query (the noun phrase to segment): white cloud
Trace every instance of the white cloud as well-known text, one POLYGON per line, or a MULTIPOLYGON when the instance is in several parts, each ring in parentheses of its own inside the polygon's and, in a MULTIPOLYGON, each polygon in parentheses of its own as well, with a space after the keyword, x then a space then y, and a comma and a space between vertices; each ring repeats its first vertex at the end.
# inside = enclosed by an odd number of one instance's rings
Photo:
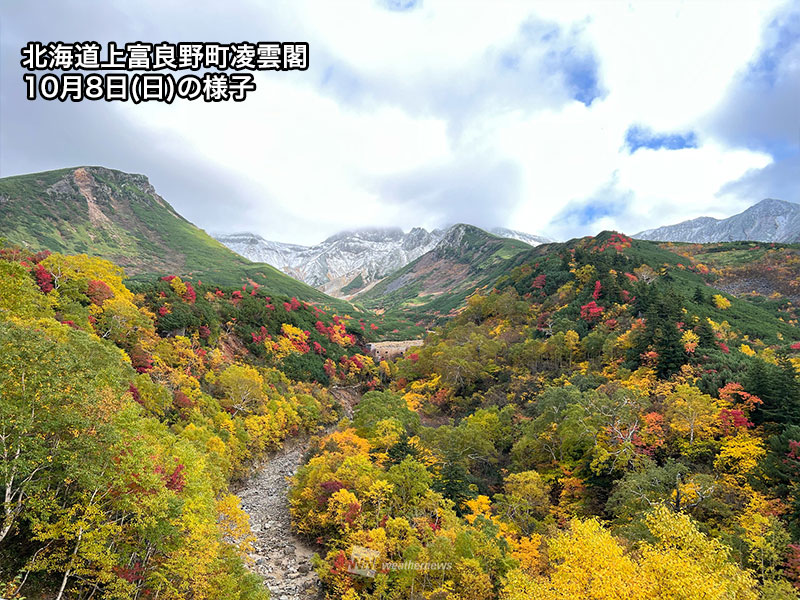
POLYGON ((345 227, 364 226, 384 221, 380 199, 365 185, 365 178, 388 175, 398 171, 415 169, 450 157, 443 123, 436 119, 413 118, 396 108, 384 107, 365 114, 357 114, 304 86, 297 86, 271 77, 262 77, 257 90, 244 104, 211 104, 187 102, 178 110, 164 105, 148 105, 147 125, 180 138, 187 147, 200 149, 206 158, 222 166, 239 179, 250 182, 253 210, 250 216, 252 227, 278 237, 301 242, 318 242, 322 225, 330 231, 345 227), (289 217, 289 221, 276 223, 272 212, 278 207, 289 217))
POLYGON ((762 30, 779 3, 775 1, 723 3, 708 1, 693 2, 632 2, 541 3, 541 14, 565 21, 579 18, 581 13, 589 15, 585 33, 600 56, 601 77, 610 90, 608 101, 631 122, 641 121, 658 130, 670 130, 693 126, 695 121, 719 101, 733 76, 754 54, 760 42, 762 30))
MULTIPOLYGON (((708 118, 728 98, 731 86, 760 50, 765 28, 782 4, 771 0, 740 2, 503 2, 426 1, 409 12, 386 11, 378 2, 307 3, 303 2, 250 3, 236 7, 197 3, 189 14, 153 1, 131 13, 123 34, 162 39, 234 41, 267 34, 271 39, 309 41, 312 67, 305 73, 269 73, 259 76, 258 89, 242 104, 123 105, 106 108, 142 132, 142 152, 183 153, 228 174, 236 184, 236 204, 250 207, 226 221, 280 240, 313 243, 346 226, 437 224, 436 220, 484 219, 479 225, 501 225, 563 237, 592 233, 608 227, 632 232, 704 214, 726 216, 760 199, 746 196, 752 186, 724 186, 772 163, 768 154, 742 149, 719 134, 719 124, 708 118), (661 132, 695 132, 698 147, 679 150, 641 148, 632 154, 624 146, 625 132, 633 124, 661 132), (587 106, 574 99, 576 83, 592 84, 590 69, 595 62, 602 94, 587 106), (564 212, 605 203, 626 209, 585 221, 564 212)), ((193 216, 201 226, 214 231, 216 224, 210 214, 193 216)), ((97 147, 95 163, 102 163, 109 150, 97 147)), ((61 39, 71 38, 67 23, 61 39)))

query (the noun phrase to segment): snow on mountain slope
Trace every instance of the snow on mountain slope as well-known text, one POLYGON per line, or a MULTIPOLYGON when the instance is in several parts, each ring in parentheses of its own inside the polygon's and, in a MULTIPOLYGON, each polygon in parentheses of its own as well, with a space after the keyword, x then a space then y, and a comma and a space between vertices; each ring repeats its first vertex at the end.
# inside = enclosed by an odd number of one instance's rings
MULTIPOLYGON (((334 296, 350 296, 406 265, 434 248, 448 231, 439 229, 429 232, 423 228, 414 228, 407 233, 398 228, 373 228, 340 232, 314 246, 304 246, 266 240, 257 234, 249 233, 222 234, 214 236, 229 248, 250 260, 269 263, 292 276, 334 296)), ((496 228, 490 231, 497 236, 515 239, 534 245, 550 241, 545 238, 504 228, 496 228)))
POLYGON ((521 241, 533 246, 554 242, 554 240, 545 237, 500 227, 497 227, 487 230, 491 233, 500 237, 514 239, 521 241))
POLYGON ((216 236, 218 240, 236 252, 248 258, 269 263, 290 275, 320 289, 339 295, 341 289, 360 276, 360 285, 355 286, 354 292, 379 279, 417 258, 434 247, 444 233, 438 230, 431 232, 416 227, 406 234, 399 228, 376 228, 341 232, 314 246, 303 246, 270 241, 250 232, 216 236))
POLYGON ((790 243, 800 241, 800 204, 773 199, 765 199, 742 212, 725 219, 717 219, 710 217, 702 217, 676 224, 643 231, 633 237, 644 240, 701 243, 739 241, 749 241, 790 243))

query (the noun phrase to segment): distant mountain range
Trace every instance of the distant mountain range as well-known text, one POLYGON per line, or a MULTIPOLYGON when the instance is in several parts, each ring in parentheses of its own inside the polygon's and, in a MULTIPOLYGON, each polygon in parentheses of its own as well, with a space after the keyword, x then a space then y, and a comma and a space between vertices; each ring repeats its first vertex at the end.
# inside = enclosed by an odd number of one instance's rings
MULTIPOLYGON (((405 233, 400 228, 372 228, 341 232, 312 247, 266 240, 259 235, 247 232, 215 235, 216 239, 239 254, 251 260, 271 264, 288 274, 331 295, 349 297, 368 289, 371 285, 415 260, 436 247, 447 235, 452 228, 434 230, 430 232, 423 228, 416 227, 405 233)), ((504 228, 493 228, 490 233, 499 237, 518 240, 532 246, 553 241, 543 237, 504 228)))
MULTIPOLYGON (((417 227, 406 233, 399 228, 365 229, 341 232, 312 247, 269 241, 253 233, 221 235, 216 240, 178 214, 155 190, 145 176, 89 166, 0 178, 0 238, 36 250, 46 249, 71 254, 85 253, 106 258, 124 267, 128 275, 145 279, 169 273, 231 286, 255 281, 277 293, 308 300, 339 304, 344 312, 354 307, 329 296, 352 299, 367 309, 399 310, 415 321, 418 315, 443 317, 462 306, 466 297, 477 289, 488 288, 522 262, 552 247, 530 248, 551 240, 511 229, 497 228, 487 231, 464 223, 431 231, 417 227)), ((739 241, 789 243, 800 242, 800 205, 769 198, 726 220, 705 217, 639 233, 636 237, 644 240, 701 243, 739 241)))
POLYGON ((749 241, 787 243, 800 242, 800 204, 774 199, 765 199, 742 212, 725 219, 717 219, 710 217, 701 217, 673 225, 643 231, 633 236, 639 239, 655 241, 702 243, 738 241, 749 241))
MULTIPOLYGON (((341 232, 312 247, 268 241, 255 234, 247 233, 219 236, 220 242, 184 218, 157 192, 146 176, 95 166, 85 166, 51 171, 0 178, 0 239, 35 250, 48 250, 70 254, 84 253, 108 259, 125 268, 127 275, 144 279, 167 274, 177 274, 196 280, 202 278, 220 285, 239 285, 253 281, 280 293, 307 300, 339 303, 328 295, 350 298, 367 292, 372 286, 429 253, 447 239, 446 247, 468 227, 480 233, 469 237, 477 244, 474 248, 462 248, 463 257, 499 249, 508 256, 549 239, 509 229, 494 229, 491 233, 469 226, 460 225, 432 231, 417 227, 406 233, 398 228, 368 229, 341 232)), ((375 302, 382 294, 371 296, 375 302)))

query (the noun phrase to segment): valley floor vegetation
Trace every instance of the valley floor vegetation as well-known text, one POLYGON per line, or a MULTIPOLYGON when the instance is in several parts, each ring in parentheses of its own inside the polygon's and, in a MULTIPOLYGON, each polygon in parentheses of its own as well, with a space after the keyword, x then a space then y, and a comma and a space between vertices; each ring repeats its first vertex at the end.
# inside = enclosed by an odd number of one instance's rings
POLYGON ((269 595, 247 566, 252 539, 246 516, 227 487, 289 436, 339 424, 315 438, 306 463, 293 479, 289 503, 294 529, 321 548, 314 565, 327 598, 461 600, 551 598, 797 599, 800 576, 800 337, 793 311, 740 299, 707 285, 713 272, 697 257, 609 232, 516 256, 513 269, 468 299, 462 310, 396 362, 375 361, 361 348, 371 333, 385 328, 392 316, 336 314, 324 306, 274 294, 253 283, 235 288, 173 276, 131 283, 113 263, 93 257, 31 252, 12 246, 0 248, 0 481, 0 598, 259 599, 269 595), (364 393, 351 419, 345 418, 328 389, 335 385, 364 393), (353 572, 353 556, 367 550, 378 565, 395 564, 370 576, 353 572), (401 568, 410 564, 448 565, 448 569, 401 568))
POLYGON ((295 477, 290 498, 295 528, 326 547, 316 564, 329 598, 563 599, 580 598, 796 598, 800 560, 800 472, 800 335, 795 322, 706 286, 709 270, 703 264, 618 234, 607 233, 535 253, 498 281, 492 291, 471 296, 464 310, 391 368, 391 382, 382 390, 365 393, 351 420, 320 441, 306 464, 295 477), (378 567, 373 578, 353 572, 366 548, 378 567), (449 569, 380 569, 387 563, 447 564, 449 569))
POLYGON ((102 259, 25 251, 9 246, 0 250, 0 482, 3 494, 0 518, 0 598, 267 598, 262 582, 245 568, 251 541, 250 527, 236 497, 227 491, 230 479, 244 476, 253 462, 278 446, 285 437, 336 420, 333 398, 317 380, 367 381, 373 386, 378 367, 360 353, 343 321, 295 298, 271 298, 256 289, 220 289, 167 276, 134 294, 123 282, 123 270, 102 259))

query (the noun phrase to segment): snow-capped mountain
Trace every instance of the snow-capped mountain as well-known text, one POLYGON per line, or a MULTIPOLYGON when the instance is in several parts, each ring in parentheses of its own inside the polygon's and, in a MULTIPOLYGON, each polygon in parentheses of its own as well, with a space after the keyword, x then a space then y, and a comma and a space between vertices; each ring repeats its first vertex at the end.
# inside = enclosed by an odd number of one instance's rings
MULTIPOLYGON (((214 237, 237 253, 253 261, 269 263, 290 275, 331 295, 347 297, 364 290, 378 280, 399 269, 436 247, 448 230, 437 229, 430 232, 423 228, 414 228, 407 233, 398 228, 375 228, 340 232, 313 246, 306 246, 270 241, 252 233, 219 234, 214 237)), ((529 234, 502 228, 496 228, 490 231, 497 236, 517 239, 533 246, 550 240, 529 234)))
POLYGON ((296 278, 333 295, 350 295, 419 257, 434 247, 444 234, 441 230, 428 231, 417 227, 406 233, 398 228, 377 228, 340 232, 314 246, 303 246, 270 241, 250 232, 215 236, 222 243, 250 260, 269 263, 296 278))
POLYGON ((765 199, 742 212, 725 219, 717 219, 710 217, 701 217, 673 225, 644 231, 633 236, 645 240, 699 243, 737 241, 749 241, 790 243, 800 241, 800 204, 773 199, 765 199))
POLYGON ((491 233, 500 237, 514 239, 521 241, 533 246, 554 242, 554 240, 544 237, 506 228, 498 227, 487 230, 491 233))
POLYGON ((239 254, 255 262, 265 262, 274 266, 278 266, 286 272, 289 267, 297 262, 297 257, 303 255, 311 249, 306 246, 266 240, 260 236, 252 233, 243 232, 239 233, 220 235, 213 235, 216 239, 239 254))

